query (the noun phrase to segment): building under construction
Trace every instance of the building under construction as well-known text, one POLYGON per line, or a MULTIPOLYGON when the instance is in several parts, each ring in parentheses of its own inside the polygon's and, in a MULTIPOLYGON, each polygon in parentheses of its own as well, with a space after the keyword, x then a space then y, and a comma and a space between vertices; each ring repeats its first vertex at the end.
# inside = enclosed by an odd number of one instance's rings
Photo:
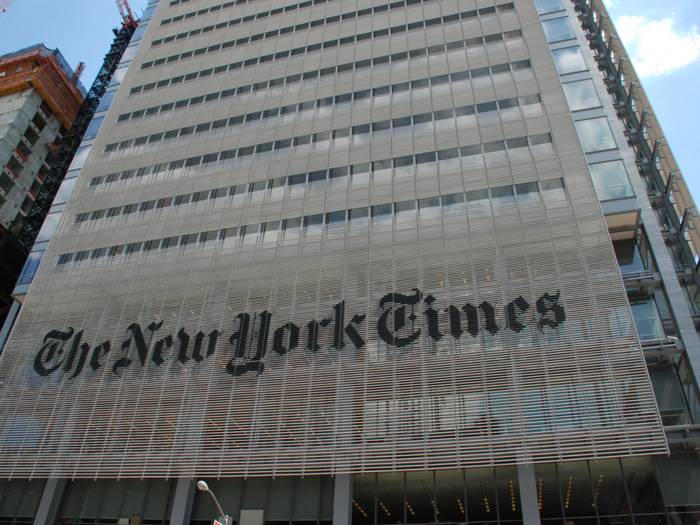
POLYGON ((85 91, 78 81, 79 71, 74 72, 67 63, 58 49, 51 50, 40 44, 0 57, 0 313, 1 323, 12 304, 11 293, 27 257, 27 251, 9 232, 13 226, 30 212, 52 164, 54 143, 58 141, 71 126, 83 102, 85 91))
POLYGON ((6 228, 29 212, 39 189, 50 168, 50 150, 56 139, 70 127, 84 99, 84 94, 77 83, 76 75, 65 61, 58 49, 51 50, 40 44, 0 57, 0 168, 0 224, 6 228))

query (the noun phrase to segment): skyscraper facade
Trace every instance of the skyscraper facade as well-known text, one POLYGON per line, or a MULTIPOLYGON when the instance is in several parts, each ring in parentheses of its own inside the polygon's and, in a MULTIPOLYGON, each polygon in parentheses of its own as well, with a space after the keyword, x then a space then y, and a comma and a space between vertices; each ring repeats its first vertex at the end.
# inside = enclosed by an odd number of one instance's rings
POLYGON ((71 198, 56 207, 53 232, 0 361, 0 477, 6 479, 0 513, 6 523, 198 524, 217 516, 206 494, 194 492, 196 479, 207 479, 233 521, 246 525, 280 522, 389 523, 697 523, 700 508, 697 380, 700 346, 696 330, 697 255, 692 200, 603 7, 563 0, 400 0, 396 2, 157 0, 151 3, 104 100, 97 134, 87 139, 65 183, 71 198))

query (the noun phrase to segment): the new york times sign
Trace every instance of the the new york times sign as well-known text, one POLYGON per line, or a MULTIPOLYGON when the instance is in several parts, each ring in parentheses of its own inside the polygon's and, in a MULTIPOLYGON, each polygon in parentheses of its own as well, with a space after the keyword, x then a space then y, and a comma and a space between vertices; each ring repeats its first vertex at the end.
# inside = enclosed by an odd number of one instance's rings
POLYGON ((328 342, 326 349, 340 352, 351 346, 358 350, 367 343, 361 334, 366 332, 365 322, 385 344, 395 348, 409 347, 424 335, 437 342, 448 336, 458 340, 462 338, 475 338, 482 334, 496 335, 502 329, 518 333, 531 326, 540 331, 555 329, 566 320, 566 312, 560 301, 560 291, 544 294, 531 304, 520 295, 503 307, 485 301, 479 304, 449 305, 446 309, 434 308, 435 298, 414 289, 409 294, 391 293, 379 299, 379 318, 370 320, 366 315, 347 312, 345 301, 335 304, 327 317, 298 325, 290 322, 277 326, 273 312, 265 311, 256 314, 240 313, 234 319, 230 332, 214 330, 207 334, 201 331, 193 335, 183 327, 175 334, 164 334, 163 321, 143 326, 136 322, 127 327, 124 341, 116 344, 107 341, 92 347, 85 341, 85 334, 70 327, 64 331, 52 330, 46 334, 33 363, 34 372, 44 377, 61 372, 71 381, 85 373, 98 371, 108 366, 114 375, 121 375, 128 369, 151 366, 161 367, 168 359, 197 366, 220 351, 228 359, 222 372, 235 376, 263 374, 266 355, 271 351, 281 356, 294 351, 315 353, 323 349, 322 342, 328 342))

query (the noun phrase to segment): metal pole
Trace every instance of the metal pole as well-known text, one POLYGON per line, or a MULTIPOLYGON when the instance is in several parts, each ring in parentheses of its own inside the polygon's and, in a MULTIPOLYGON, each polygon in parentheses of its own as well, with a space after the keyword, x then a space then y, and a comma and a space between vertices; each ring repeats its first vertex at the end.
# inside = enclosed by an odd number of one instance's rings
POLYGON ((220 505, 217 499, 213 493, 209 488, 206 482, 202 480, 197 482, 197 488, 202 491, 208 492, 210 494, 214 501, 220 516, 223 520, 225 525, 229 525, 229 516, 225 514, 220 505))

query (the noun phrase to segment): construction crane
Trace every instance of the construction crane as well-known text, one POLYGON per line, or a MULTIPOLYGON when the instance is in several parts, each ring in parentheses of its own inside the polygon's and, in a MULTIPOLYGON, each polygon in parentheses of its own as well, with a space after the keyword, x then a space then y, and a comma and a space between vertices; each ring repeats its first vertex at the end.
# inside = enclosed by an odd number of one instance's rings
POLYGON ((72 83, 77 85, 81 76, 84 71, 86 64, 83 62, 79 62, 78 66, 77 66, 71 79, 72 83))
POLYGON ((129 5, 127 0, 116 0, 117 5, 123 20, 124 25, 130 25, 135 24, 135 19, 129 5))
POLYGON ((13 0, 0 0, 0 11, 5 12, 6 12, 7 7, 10 5, 13 0))

